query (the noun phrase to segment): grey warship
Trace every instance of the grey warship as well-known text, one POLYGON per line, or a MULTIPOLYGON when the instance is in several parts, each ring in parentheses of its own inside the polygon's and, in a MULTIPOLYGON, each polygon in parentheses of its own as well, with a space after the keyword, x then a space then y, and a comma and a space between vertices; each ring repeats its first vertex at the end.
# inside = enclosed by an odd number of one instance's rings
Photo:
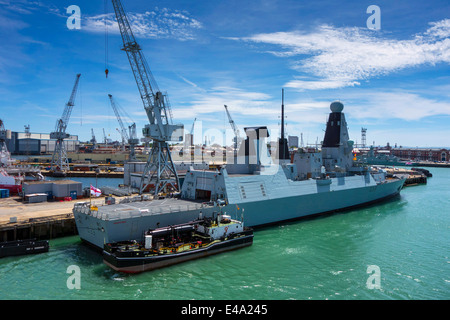
MULTIPOLYGON (((374 202, 399 194, 404 183, 404 179, 389 179, 384 171, 354 164, 352 156, 353 143, 349 138, 342 103, 337 101, 332 103, 321 152, 297 152, 290 157, 284 135, 284 124, 279 144, 279 157, 273 161, 269 154, 266 143, 269 133, 266 126, 244 128, 247 137, 232 160, 216 171, 196 170, 189 168, 181 185, 172 159, 168 141, 182 141, 183 126, 172 123, 168 97, 159 90, 140 47, 135 38, 120 0, 112 0, 113 5, 123 42, 123 49, 127 55, 149 122, 143 129, 144 136, 153 140, 152 148, 141 177, 140 193, 144 192, 148 187, 154 187, 156 197, 160 190, 171 188, 178 190, 180 197, 106 205, 98 207, 87 202, 75 204, 73 211, 80 239, 102 250, 104 244, 129 240, 143 241, 145 230, 181 224, 194 220, 199 216, 212 217, 219 211, 230 216, 243 219, 248 227, 271 224, 374 202)), ((282 122, 284 108, 282 103, 282 122)))
POLYGON ((398 195, 402 188, 405 179, 388 178, 385 171, 367 166, 357 165, 353 158, 353 142, 349 138, 342 102, 336 101, 330 104, 331 111, 327 121, 325 134, 321 150, 314 152, 306 152, 302 149, 288 156, 275 161, 269 156, 266 143, 269 133, 266 126, 244 128, 247 138, 242 143, 234 159, 217 171, 189 169, 182 185, 179 198, 172 198, 107 205, 93 208, 88 202, 74 204, 73 211, 79 235, 82 240, 100 249, 107 243, 136 239, 142 241, 146 230, 172 225, 181 224, 196 218, 201 214, 206 217, 215 215, 219 211, 236 218, 243 218, 247 227, 254 227, 282 222, 373 203, 398 195))

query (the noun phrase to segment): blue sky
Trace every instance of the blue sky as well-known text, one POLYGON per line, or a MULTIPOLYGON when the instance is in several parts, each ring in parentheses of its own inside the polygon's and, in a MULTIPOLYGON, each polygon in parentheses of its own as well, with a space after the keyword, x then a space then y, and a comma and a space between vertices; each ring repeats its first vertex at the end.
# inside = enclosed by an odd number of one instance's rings
MULTIPOLYGON (((189 132, 196 117, 196 137, 213 136, 230 129, 223 105, 227 105, 242 134, 244 126, 267 125, 275 134, 279 131, 281 96, 281 88, 285 90, 286 130, 289 135, 303 135, 304 143, 322 141, 330 103, 335 100, 343 101, 351 138, 359 143, 361 139, 361 127, 367 128, 367 143, 425 147, 438 146, 450 147, 450 6, 448 1, 338 1, 262 0, 245 1, 177 0, 122 0, 135 34, 160 89, 169 93, 175 123, 183 123, 189 132), (368 30, 366 22, 370 15, 365 10, 374 3, 381 9, 381 30, 368 30)), ((58 0, 40 1, 0 0, 0 116, 9 130, 20 131, 29 123, 32 132, 51 132, 63 111, 72 89, 76 74, 81 73, 79 90, 67 131, 83 140, 90 140, 92 127, 99 141, 104 128, 110 139, 119 140, 118 124, 107 96, 109 92, 137 124, 138 134, 148 121, 125 53, 121 51, 122 41, 116 25, 111 2, 107 1, 106 16, 104 1, 58 0), (69 16, 65 8, 77 4, 81 10, 81 30, 69 30, 65 24, 69 16), (105 79, 105 20, 108 24, 108 59, 109 77, 105 79)))

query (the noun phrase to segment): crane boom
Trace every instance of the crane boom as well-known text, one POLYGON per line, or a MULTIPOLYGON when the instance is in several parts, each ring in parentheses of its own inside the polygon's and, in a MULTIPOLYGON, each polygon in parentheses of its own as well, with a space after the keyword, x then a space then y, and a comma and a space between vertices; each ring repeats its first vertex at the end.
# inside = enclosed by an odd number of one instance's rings
POLYGON ((232 128, 236 138, 240 137, 239 136, 239 131, 236 126, 234 121, 233 121, 229 112, 228 109, 227 105, 224 105, 229 121, 230 124, 232 128))
POLYGON ((179 180, 177 172, 171 156, 168 141, 183 141, 183 125, 173 125, 172 122, 169 102, 166 94, 163 94, 158 87, 140 47, 134 36, 129 22, 120 0, 112 0, 114 10, 123 42, 123 49, 126 53, 138 88, 149 122, 143 129, 143 134, 145 137, 153 140, 152 147, 145 167, 141 176, 140 193, 144 192, 149 188, 154 188, 154 195, 165 189, 169 189, 172 191, 179 191, 179 180))
POLYGON ((63 140, 71 135, 66 133, 66 130, 74 104, 80 78, 81 74, 77 74, 75 82, 68 102, 67 102, 61 118, 57 120, 56 125, 55 131, 50 133, 50 139, 55 139, 55 149, 52 158, 51 167, 50 171, 54 173, 54 174, 65 175, 65 172, 69 170, 69 166, 67 157, 67 153, 64 142, 63 140))
POLYGON ((238 129, 230 115, 227 105, 224 105, 229 121, 230 124, 233 130, 235 136, 233 140, 234 140, 234 154, 235 158, 237 156, 237 152, 239 141, 238 142, 240 134, 238 129))
POLYGON ((122 137, 122 141, 124 142, 126 141, 130 146, 130 153, 129 160, 132 161, 136 161, 135 150, 135 146, 140 142, 137 138, 136 131, 136 124, 134 123, 129 126, 128 125, 129 133, 127 131, 123 123, 121 116, 119 112, 119 108, 117 107, 116 103, 111 94, 108 94, 111 104, 112 107, 119 123, 120 129, 120 133, 122 137))
POLYGON ((120 128, 120 132, 124 140, 127 141, 130 139, 123 123, 117 107, 115 102, 111 94, 108 94, 109 99, 114 112, 119 123, 120 128))
POLYGON ((196 120, 196 118, 195 118, 192 125, 190 132, 191 135, 193 135, 194 128, 196 120))
POLYGON ((97 141, 96 140, 95 134, 93 128, 91 128, 91 136, 92 134, 91 143, 93 144, 93 148, 97 147, 96 146, 97 141))
POLYGON ((57 120, 55 131, 58 132, 65 133, 70 117, 73 108, 76 95, 79 81, 81 74, 77 74, 74 86, 72 90, 71 95, 68 102, 67 102, 61 118, 57 120))
POLYGON ((150 124, 147 128, 148 133, 153 140, 167 141, 171 141, 171 136, 174 130, 168 125, 171 123, 169 106, 167 96, 160 91, 156 82, 151 72, 141 48, 134 36, 125 12, 120 0, 112 0, 113 5, 118 23, 123 42, 123 50, 127 53, 128 59, 141 96, 142 101, 149 120, 150 124))

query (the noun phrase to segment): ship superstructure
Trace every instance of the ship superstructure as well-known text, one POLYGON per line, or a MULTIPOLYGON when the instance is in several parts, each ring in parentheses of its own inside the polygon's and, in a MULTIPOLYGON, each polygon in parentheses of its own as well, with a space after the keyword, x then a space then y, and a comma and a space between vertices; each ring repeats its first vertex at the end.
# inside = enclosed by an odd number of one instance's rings
POLYGON ((353 142, 349 140, 342 102, 332 102, 331 108, 321 152, 311 153, 298 152, 292 156, 292 162, 282 161, 273 161, 268 152, 266 140, 269 134, 266 126, 244 128, 247 138, 242 143, 233 163, 229 163, 219 170, 212 171, 191 169, 187 171, 181 190, 180 198, 172 198, 124 203, 97 207, 93 209, 88 202, 76 204, 73 210, 79 234, 83 240, 101 249, 105 243, 134 239, 142 241, 145 230, 183 223, 195 219, 200 213, 207 218, 213 214, 217 206, 222 206, 221 211, 234 218, 244 217, 245 224, 250 227, 271 224, 317 214, 339 210, 382 200, 399 194, 404 182, 404 179, 388 179, 384 171, 365 166, 354 166, 352 152, 353 142))

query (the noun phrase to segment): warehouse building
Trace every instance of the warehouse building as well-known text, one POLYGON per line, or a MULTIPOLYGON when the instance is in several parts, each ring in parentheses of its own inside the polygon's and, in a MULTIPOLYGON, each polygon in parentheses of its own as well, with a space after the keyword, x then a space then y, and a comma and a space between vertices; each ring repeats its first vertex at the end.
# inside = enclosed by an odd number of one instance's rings
POLYGON ((411 160, 416 161, 424 161, 445 162, 450 160, 450 150, 442 148, 403 148, 391 148, 391 154, 401 159, 411 160))
MULTIPOLYGON (((146 166, 146 162, 128 162, 124 164, 124 185, 129 186, 135 188, 139 188, 140 186, 142 174, 146 166)), ((191 167, 196 170, 209 170, 209 165, 205 162, 195 163, 174 161, 175 167, 180 180, 180 185, 184 180, 185 174, 191 167)))
MULTIPOLYGON (((44 133, 16 132, 12 131, 11 130, 11 134, 7 140, 6 138, 6 142, 9 152, 14 155, 31 155, 50 154, 54 152, 56 140, 54 139, 50 139, 50 134, 44 133)), ((72 135, 67 138, 63 140, 66 147, 67 152, 74 152, 78 150, 79 143, 77 135, 72 135)))
POLYGON ((23 189, 25 197, 29 195, 43 194, 47 194, 47 200, 63 200, 69 197, 73 200, 82 197, 82 183, 77 181, 69 180, 44 180, 40 181, 34 181, 24 182, 23 189))

